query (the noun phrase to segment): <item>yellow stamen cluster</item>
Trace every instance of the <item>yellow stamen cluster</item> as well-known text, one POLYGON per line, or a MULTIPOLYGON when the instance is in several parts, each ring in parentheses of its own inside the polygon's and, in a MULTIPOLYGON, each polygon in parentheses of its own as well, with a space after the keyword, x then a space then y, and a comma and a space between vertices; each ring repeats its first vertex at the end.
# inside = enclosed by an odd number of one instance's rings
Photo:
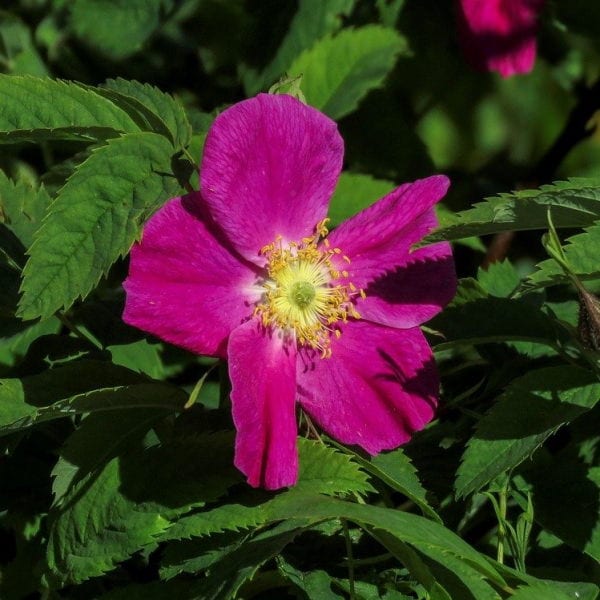
POLYGON ((365 297, 364 291, 356 288, 351 282, 339 283, 339 279, 348 279, 349 273, 345 270, 337 270, 331 259, 337 254, 349 265, 350 259, 337 248, 331 248, 325 238, 328 233, 325 219, 316 226, 314 235, 303 239, 298 243, 294 242, 284 245, 280 236, 272 243, 261 249, 261 254, 267 258, 267 277, 263 284, 265 290, 262 301, 255 307, 255 314, 259 315, 265 327, 276 327, 287 333, 294 333, 297 343, 319 350, 323 358, 331 356, 330 339, 331 334, 340 337, 341 331, 334 325, 340 321, 346 323, 349 317, 359 319, 360 315, 354 307, 353 300, 358 295, 365 297), (320 239, 323 239, 322 249, 318 247, 320 239))

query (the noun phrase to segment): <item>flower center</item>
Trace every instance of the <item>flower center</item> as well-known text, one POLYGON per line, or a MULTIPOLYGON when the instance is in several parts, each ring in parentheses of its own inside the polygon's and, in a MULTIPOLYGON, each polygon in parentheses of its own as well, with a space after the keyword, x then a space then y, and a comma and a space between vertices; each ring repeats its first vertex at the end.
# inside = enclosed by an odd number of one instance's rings
POLYGON ((360 315, 355 309, 353 301, 358 296, 365 297, 364 290, 358 290, 348 279, 348 271, 336 269, 331 258, 338 254, 345 262, 350 263, 350 259, 337 248, 330 248, 326 238, 327 233, 326 220, 317 225, 314 235, 284 246, 280 237, 262 249, 261 253, 267 258, 267 276, 263 284, 264 291, 263 300, 255 307, 255 314, 259 315, 264 326, 278 328, 289 334, 293 333, 298 343, 319 350, 323 358, 331 356, 330 335, 341 336, 339 322, 346 323, 349 317, 359 319, 360 315), (317 244, 323 239, 322 248, 317 244))
POLYGON ((292 303, 295 303, 298 308, 303 309, 311 305, 312 302, 316 296, 316 291, 314 285, 308 281, 298 281, 292 285, 290 289, 289 298, 292 303))

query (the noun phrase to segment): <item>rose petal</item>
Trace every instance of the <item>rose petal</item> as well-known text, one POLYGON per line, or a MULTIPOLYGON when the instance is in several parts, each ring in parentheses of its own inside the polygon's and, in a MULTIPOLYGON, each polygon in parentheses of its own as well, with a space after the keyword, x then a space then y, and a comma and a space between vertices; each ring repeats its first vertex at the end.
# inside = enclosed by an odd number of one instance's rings
POLYGON ((363 319, 394 327, 406 329, 417 326, 427 321, 440 312, 456 293, 457 280, 451 247, 448 243, 439 243, 419 249, 408 255, 407 262, 395 270, 373 280, 365 289, 366 298, 359 301, 357 307, 363 319))
POLYGON ((432 418, 438 395, 439 380, 431 351, 423 335, 418 328, 403 330, 385 327, 362 321, 353 321, 343 327, 341 338, 332 340, 332 356, 324 360, 312 351, 302 350, 299 354, 297 373, 299 402, 304 410, 328 433, 343 443, 360 446, 370 453, 375 454, 382 450, 394 448, 408 441, 414 431, 423 428, 432 418))
POLYGON ((267 332, 259 325, 258 320, 252 320, 237 328, 231 335, 228 348, 230 378, 232 383, 231 397, 233 418, 237 431, 235 454, 235 465, 246 475, 251 486, 272 489, 295 485, 298 474, 297 429, 295 410, 296 380, 296 350, 291 344, 284 344, 278 336, 267 332))
POLYGON ((226 234, 235 248, 246 258, 260 264, 264 263, 258 251, 281 235, 284 242, 297 241, 313 233, 316 224, 326 216, 327 207, 341 169, 343 157, 343 143, 334 122, 318 111, 289 96, 261 94, 255 98, 238 103, 221 114, 215 121, 207 137, 200 173, 202 193, 215 220, 226 234))
POLYGON ((528 73, 533 67, 536 55, 536 40, 538 15, 544 5, 544 0, 459 0, 457 6, 460 41, 466 56, 476 69, 494 71, 505 77, 520 73, 528 73))
POLYGON ((157 212, 146 224, 141 242, 135 245, 131 252, 129 274, 124 284, 126 300, 123 318, 127 323, 196 353, 224 357, 226 352, 226 340, 230 333, 252 314, 252 304, 260 295, 251 289, 257 277, 255 267, 248 264, 215 235, 215 228, 201 212, 199 194, 172 199, 157 212))
POLYGON ((421 324, 436 315, 454 296, 457 282, 451 247, 448 243, 440 243, 411 251, 412 246, 438 225, 432 206, 443 197, 450 183, 445 176, 435 176, 401 186, 333 231, 329 237, 330 244, 341 249, 342 254, 349 257, 350 263, 346 263, 335 254, 334 259, 339 270, 348 272, 346 280, 365 291, 366 299, 358 299, 356 307, 363 319, 389 326, 407 329, 421 324))

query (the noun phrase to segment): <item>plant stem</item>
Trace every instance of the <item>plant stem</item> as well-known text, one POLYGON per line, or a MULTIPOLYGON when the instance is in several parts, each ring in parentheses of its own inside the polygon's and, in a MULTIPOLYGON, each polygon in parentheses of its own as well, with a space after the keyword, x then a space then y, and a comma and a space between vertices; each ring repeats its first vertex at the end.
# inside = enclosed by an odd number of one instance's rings
POLYGON ((71 322, 63 312, 57 311, 55 314, 62 324, 77 337, 86 342, 91 344, 95 346, 100 350, 104 349, 102 345, 92 336, 88 336, 83 333, 76 325, 71 322))
POLYGON ((345 519, 341 519, 342 524, 343 528, 346 547, 348 571, 350 600, 356 600, 355 590, 354 573, 354 564, 351 539, 347 522, 345 519))
POLYGON ((498 536, 497 551, 497 561, 501 564, 503 564, 504 556, 504 544, 506 532, 504 522, 505 524, 507 509, 507 491, 505 486, 499 493, 499 508, 498 531, 497 538, 498 536))

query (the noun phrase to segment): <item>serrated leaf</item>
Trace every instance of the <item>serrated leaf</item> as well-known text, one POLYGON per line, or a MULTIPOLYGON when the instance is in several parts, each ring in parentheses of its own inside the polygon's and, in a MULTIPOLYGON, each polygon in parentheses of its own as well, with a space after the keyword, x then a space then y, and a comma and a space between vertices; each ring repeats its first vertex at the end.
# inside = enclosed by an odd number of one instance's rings
MULTIPOLYGON (((600 278, 600 263, 598 259, 600 255, 600 223, 596 223, 583 232, 567 239, 567 243, 563 248, 567 262, 575 274, 583 280, 600 278)), ((554 259, 548 259, 536 265, 536 270, 524 283, 524 289, 544 287, 564 283, 569 280, 560 266, 554 259)))
POLYGON ((107 80, 103 86, 98 89, 98 93, 105 94, 114 102, 131 115, 131 111, 136 112, 148 120, 148 127, 143 129, 160 133, 166 132, 176 149, 184 148, 189 145, 192 133, 190 124, 183 107, 176 99, 153 86, 135 81, 130 81, 120 78, 107 80))
POLYGON ((480 420, 474 435, 469 442, 459 468, 455 487, 457 496, 462 497, 478 490, 502 473, 515 467, 528 457, 551 435, 562 425, 574 419, 593 407, 600 399, 600 383, 592 373, 576 366, 559 366, 535 370, 513 381, 500 397, 488 414, 480 420))
POLYGON ((557 322, 537 306, 523 299, 498 298, 489 296, 474 279, 462 279, 455 298, 441 314, 430 322, 430 326, 443 334, 443 341, 435 344, 436 349, 441 350, 458 345, 514 341, 536 342, 556 349, 570 343, 570 335, 557 322))
POLYGON ((269 511, 269 520, 283 520, 291 518, 324 519, 336 519, 340 518, 382 529, 418 550, 434 550, 440 552, 447 552, 456 557, 467 562, 475 569, 491 581, 504 586, 503 578, 493 566, 484 557, 451 531, 440 524, 420 516, 396 510, 369 505, 357 504, 323 496, 314 496, 298 493, 279 497, 274 500, 269 511))
POLYGON ((497 297, 510 297, 513 292, 517 289, 521 280, 519 273, 513 264, 508 259, 490 264, 486 269, 478 268, 477 279, 479 283, 488 294, 497 297))
POLYGON ((295 487, 296 491, 321 493, 325 494, 356 493, 362 494, 370 491, 374 491, 368 480, 368 476, 349 455, 336 450, 319 442, 312 441, 302 438, 298 438, 298 444, 300 463, 298 482, 295 487))
POLYGON ((349 15, 355 4, 355 0, 330 0, 326 3, 319 0, 306 0, 298 4, 298 10, 290 24, 285 37, 272 60, 258 76, 248 73, 245 79, 246 89, 249 96, 254 94, 283 76, 296 57, 303 51, 312 47, 314 43, 327 34, 335 32, 342 26, 342 17, 349 15))
POLYGON ((0 170, 0 221, 6 225, 14 233, 26 249, 30 246, 33 239, 33 235, 39 226, 45 211, 50 203, 50 198, 44 187, 33 188, 23 181, 14 182, 7 177, 4 172, 0 170))
POLYGON ((144 219, 169 198, 176 195, 180 185, 169 172, 173 146, 163 137, 153 133, 134 133, 112 140, 92 153, 67 182, 51 205, 29 252, 29 259, 23 273, 22 294, 18 314, 24 319, 45 318, 62 308, 67 308, 79 297, 85 297, 116 260, 127 253, 137 236, 144 219))
POLYGON ((227 531, 234 531, 257 526, 267 521, 272 502, 279 501, 280 498, 306 492, 327 494, 364 493, 372 490, 366 474, 347 455, 319 443, 299 438, 298 442, 300 461, 300 470, 298 483, 294 488, 282 493, 273 500, 260 504, 252 503, 248 505, 238 504, 226 504, 205 512, 199 512, 188 517, 184 517, 162 536, 162 540, 187 539, 227 531))
POLYGON ((75 485, 64 499, 62 509, 54 511, 51 517, 51 528, 48 549, 48 565, 57 583, 79 582, 106 572, 136 551, 155 544, 155 537, 169 528, 172 519, 190 510, 216 500, 234 483, 239 481, 239 476, 233 467, 231 454, 232 440, 230 434, 208 434, 179 439, 113 459, 107 463, 100 473, 85 478, 75 485))
POLYGON ((29 427, 40 422, 86 412, 141 408, 160 408, 171 411, 182 410, 188 395, 178 387, 158 382, 150 382, 144 377, 125 368, 95 360, 80 360, 21 379, 0 379, 0 434, 29 427))
POLYGON ((450 592, 450 597, 465 600, 500 600, 500 596, 481 574, 474 569, 465 561, 459 559, 447 552, 420 549, 430 559, 429 563, 437 582, 450 592))
POLYGON ((416 470, 401 447, 399 449, 374 456, 368 460, 356 455, 354 459, 366 470, 394 489, 405 495, 419 506, 423 514, 441 523, 440 518, 426 500, 426 491, 420 483, 416 470))
POLYGON ((160 25, 161 12, 171 3, 165 0, 75 0, 71 14, 71 23, 78 37, 89 45, 115 60, 121 60, 140 50, 148 39, 160 25))
POLYGON ((405 40, 394 30, 375 25, 371 25, 356 29, 344 29, 334 37, 328 36, 319 41, 311 48, 300 55, 290 67, 288 74, 292 77, 303 76, 301 87, 308 103, 335 119, 339 119, 355 110, 362 98, 371 90, 381 85, 384 79, 393 67, 399 54, 407 49, 405 40))
POLYGON ((0 75, 0 97, 2 97, 2 111, 0 111, 0 143, 17 142, 28 140, 85 139, 90 140, 114 137, 123 132, 135 132, 140 130, 129 115, 103 97, 74 83, 24 76, 0 75))
POLYGON ((226 598, 235 598, 238 591, 243 584, 252 577, 265 562, 278 554, 301 533, 305 528, 311 524, 309 520, 291 518, 287 521, 279 524, 270 530, 259 533, 243 543, 233 547, 231 551, 212 564, 207 576, 201 582, 196 591, 197 597, 203 600, 220 600, 226 598))
POLYGON ((428 243, 445 240, 457 240, 465 237, 486 235, 508 230, 522 230, 547 229, 547 212, 551 208, 552 219, 556 228, 589 226, 600 217, 600 180, 594 179, 575 178, 532 190, 523 190, 509 194, 502 194, 488 199, 457 215, 456 223, 439 229, 425 238, 424 243, 428 243))

